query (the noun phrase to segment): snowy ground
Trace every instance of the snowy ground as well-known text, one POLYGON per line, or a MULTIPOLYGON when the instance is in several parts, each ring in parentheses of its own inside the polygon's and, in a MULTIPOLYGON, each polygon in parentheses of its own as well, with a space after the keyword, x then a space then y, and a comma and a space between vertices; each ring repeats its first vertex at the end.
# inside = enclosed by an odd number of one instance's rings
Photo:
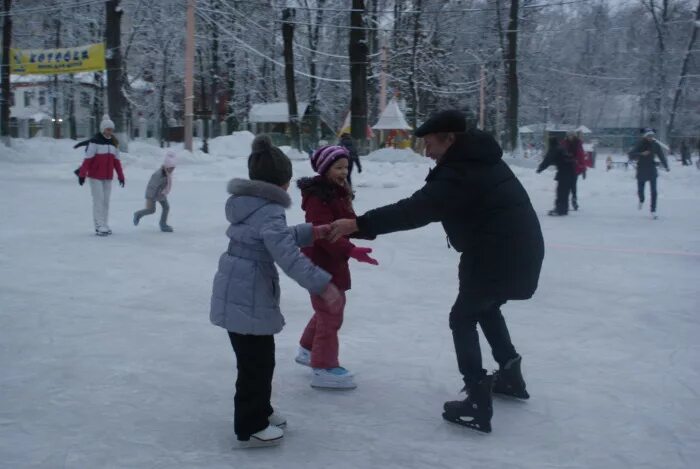
MULTIPOLYGON (((71 173, 82 157, 67 141, 36 140, 0 150, 0 466, 10 468, 421 468, 425 467, 550 468, 690 468, 700 456, 700 370, 698 337, 700 333, 700 170, 675 165, 659 179, 661 219, 650 221, 647 210, 637 212, 633 172, 594 170, 579 186, 581 211, 566 218, 540 217, 548 247, 539 291, 531 301, 508 303, 504 309, 516 346, 524 357, 524 369, 532 399, 526 403, 496 400, 492 435, 480 435, 444 422, 440 415, 443 401, 455 398, 461 386, 446 318, 456 295, 457 252, 448 248, 440 225, 383 237, 372 243, 380 267, 352 264, 353 284, 341 338, 341 362, 357 373, 358 389, 350 392, 322 392, 309 387, 309 372, 293 362, 297 341, 310 312, 308 295, 285 277, 282 282, 286 328, 278 337, 273 403, 289 417, 289 427, 282 447, 267 450, 231 451, 235 360, 224 331, 208 323, 211 281, 219 255, 225 248, 225 182, 233 176, 246 176, 244 150, 232 148, 232 142, 213 142, 219 157, 196 155, 180 162, 171 198, 173 235, 158 232, 156 217, 145 218, 137 229, 131 225, 131 212, 142 207, 145 183, 160 161, 162 149, 136 142, 125 157, 126 188, 113 187, 110 219, 114 236, 100 239, 92 234, 90 193, 71 173)), ((358 213, 407 195, 420 186, 429 166, 426 160, 386 157, 384 162, 364 160, 365 173, 356 176, 358 213)), ((553 206, 553 173, 535 175, 532 161, 512 166, 528 190, 539 214, 553 206)), ((295 204, 288 214, 290 222, 302 221, 298 190, 290 190, 295 204)), ((305 161, 294 160, 295 177, 312 174, 305 161)), ((485 349, 488 369, 496 366, 485 349)))

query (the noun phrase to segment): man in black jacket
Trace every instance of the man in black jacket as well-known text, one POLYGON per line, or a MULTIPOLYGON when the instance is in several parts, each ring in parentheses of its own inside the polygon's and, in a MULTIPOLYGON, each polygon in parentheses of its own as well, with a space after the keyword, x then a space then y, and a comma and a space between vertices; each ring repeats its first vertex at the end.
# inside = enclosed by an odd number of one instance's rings
POLYGON ((641 210, 643 206, 645 198, 644 191, 646 182, 650 182, 651 198, 651 204, 650 206, 652 218, 656 219, 657 197, 657 181, 658 173, 656 165, 655 158, 658 158, 666 171, 670 171, 667 160, 660 145, 656 140, 654 130, 649 128, 642 129, 642 138, 634 148, 628 154, 629 158, 637 162, 637 173, 636 173, 638 185, 639 209, 641 210))
POLYGON ((576 179, 575 166, 573 156, 561 147, 556 137, 550 137, 548 144, 548 150, 543 160, 537 169, 537 173, 540 173, 550 166, 555 165, 557 169, 555 178, 557 182, 555 205, 555 209, 548 212, 549 216, 563 216, 568 215, 569 196, 576 179))
POLYGON ((459 267, 459 292, 449 318, 460 372, 463 376, 468 396, 464 401, 445 402, 443 416, 446 420, 485 432, 491 432, 492 403, 491 392, 523 399, 529 398, 520 369, 521 359, 514 347, 500 309, 508 300, 530 298, 536 290, 544 254, 544 245, 539 222, 525 189, 502 159, 502 150, 491 136, 477 129, 467 129, 465 116, 460 111, 443 111, 433 116, 415 131, 415 135, 424 138, 427 156, 437 161, 437 166, 427 176, 425 185, 410 197, 399 202, 372 210, 354 220, 339 220, 333 223, 332 239, 352 233, 368 238, 387 233, 418 228, 433 222, 441 222, 452 245, 461 255, 459 267), (488 375, 483 367, 476 324, 481 328, 500 367, 494 375, 488 375))
POLYGON ((362 173, 362 168, 360 159, 354 146, 351 136, 347 133, 343 133, 340 138, 339 145, 345 147, 348 151, 350 155, 348 162, 348 172, 347 179, 348 183, 352 186, 352 171, 354 166, 357 165, 358 173, 362 173))

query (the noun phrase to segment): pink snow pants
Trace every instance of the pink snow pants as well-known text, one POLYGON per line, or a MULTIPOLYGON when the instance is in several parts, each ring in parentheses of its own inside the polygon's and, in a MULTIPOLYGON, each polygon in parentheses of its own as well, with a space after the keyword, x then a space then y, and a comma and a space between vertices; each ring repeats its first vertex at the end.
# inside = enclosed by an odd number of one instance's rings
POLYGON ((314 312, 301 337, 300 345, 311 352, 311 368, 333 368, 339 366, 338 358, 339 350, 338 332, 342 324, 346 299, 345 292, 341 292, 342 299, 334 309, 329 307, 325 301, 318 295, 311 295, 311 301, 314 312))

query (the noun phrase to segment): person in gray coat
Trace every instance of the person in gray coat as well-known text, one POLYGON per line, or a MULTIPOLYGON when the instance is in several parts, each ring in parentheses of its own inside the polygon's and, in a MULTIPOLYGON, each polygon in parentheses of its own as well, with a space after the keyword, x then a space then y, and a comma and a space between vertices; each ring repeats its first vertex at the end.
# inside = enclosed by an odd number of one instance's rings
POLYGON ((330 225, 314 227, 310 222, 291 227, 286 224, 285 210, 291 206, 291 200, 287 192, 292 175, 291 161, 265 137, 257 137, 253 143, 253 150, 248 160, 249 180, 233 179, 228 184, 229 197, 225 209, 226 217, 230 225, 226 233, 230 240, 227 251, 221 255, 213 283, 210 313, 210 322, 227 330, 237 361, 238 372, 234 402, 234 429, 240 447, 271 446, 280 442, 284 434, 280 427, 286 426, 286 420, 273 410, 270 401, 272 380, 275 363, 275 345, 273 335, 281 331, 285 321, 280 310, 280 283, 275 263, 290 277, 311 293, 319 295, 332 307, 341 300, 341 294, 331 282, 331 275, 315 265, 301 253, 300 247, 311 246, 315 239, 324 239, 330 231, 330 225))
POLYGON ((155 205, 156 201, 160 203, 162 207, 162 211, 159 224, 162 232, 173 232, 173 228, 167 224, 167 220, 169 212, 169 204, 167 198, 172 186, 172 174, 176 165, 176 157, 174 152, 167 151, 163 164, 151 177, 147 185, 145 194, 146 202, 146 206, 144 209, 137 211, 133 214, 133 222, 136 227, 139 223, 140 219, 144 216, 152 214, 156 212, 155 205))

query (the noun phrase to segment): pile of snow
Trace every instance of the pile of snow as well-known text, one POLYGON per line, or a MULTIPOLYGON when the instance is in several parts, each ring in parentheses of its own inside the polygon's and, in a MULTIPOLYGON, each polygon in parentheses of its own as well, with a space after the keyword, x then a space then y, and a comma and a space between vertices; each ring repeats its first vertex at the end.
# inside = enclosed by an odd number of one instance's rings
POLYGON ((280 146, 279 148, 292 160, 300 161, 304 161, 309 159, 309 155, 306 153, 293 148, 289 146, 280 146))
POLYGON ((363 157, 363 160, 379 162, 396 163, 414 163, 421 162, 427 164, 431 161, 410 149, 402 149, 384 148, 369 153, 369 154, 363 157))
POLYGON ((230 135, 223 136, 214 138, 209 141, 209 148, 210 154, 222 157, 231 158, 238 158, 247 157, 250 153, 251 149, 251 145, 256 135, 248 131, 240 131, 238 132, 234 132, 230 135))

